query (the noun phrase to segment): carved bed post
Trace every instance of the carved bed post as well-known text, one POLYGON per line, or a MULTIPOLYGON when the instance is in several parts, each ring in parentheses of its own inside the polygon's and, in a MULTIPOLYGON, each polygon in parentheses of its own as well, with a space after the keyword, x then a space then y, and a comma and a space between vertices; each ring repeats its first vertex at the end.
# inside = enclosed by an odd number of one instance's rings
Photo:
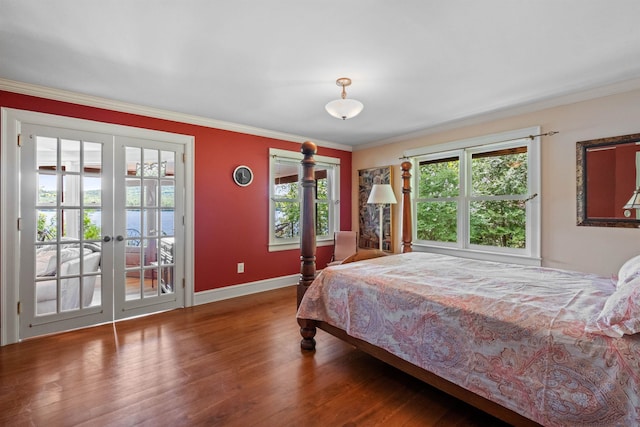
MULTIPOLYGON (((303 296, 309 286, 315 278, 316 272, 316 242, 315 219, 315 161, 313 157, 317 150, 316 144, 307 141, 302 144, 301 150, 304 156, 301 162, 303 167, 303 175, 301 181, 302 190, 301 221, 301 272, 297 289, 297 305, 299 306, 303 296)), ((313 321, 305 319, 297 319, 300 326, 300 332, 302 337, 301 348, 305 350, 311 350, 315 349, 315 341, 316 327, 313 321)))
POLYGON ((411 183, 410 179, 411 177, 410 170, 413 164, 409 161, 405 161, 401 163, 402 175, 403 210, 402 249, 402 253, 412 252, 412 208, 410 196, 411 190, 411 183))

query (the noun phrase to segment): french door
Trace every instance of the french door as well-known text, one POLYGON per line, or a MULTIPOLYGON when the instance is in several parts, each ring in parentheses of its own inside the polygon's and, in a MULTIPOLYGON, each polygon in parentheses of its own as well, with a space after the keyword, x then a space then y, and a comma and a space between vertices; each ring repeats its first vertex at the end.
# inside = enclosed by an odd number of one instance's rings
POLYGON ((36 125, 23 124, 20 157, 20 266, 19 274, 20 334, 23 338, 97 324, 142 314, 179 307, 184 304, 182 247, 184 239, 183 224, 183 146, 178 144, 36 125))

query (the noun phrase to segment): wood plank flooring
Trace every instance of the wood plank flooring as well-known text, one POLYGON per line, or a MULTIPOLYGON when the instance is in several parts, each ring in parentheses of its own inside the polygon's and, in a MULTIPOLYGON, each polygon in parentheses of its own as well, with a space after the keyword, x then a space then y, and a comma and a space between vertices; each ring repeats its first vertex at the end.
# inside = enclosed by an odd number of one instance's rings
POLYGON ((30 340, 0 348, 0 425, 21 426, 320 426, 505 426, 501 422, 386 365, 321 331, 317 335, 317 349, 314 353, 302 352, 299 347, 299 333, 295 318, 295 286, 253 295, 30 340))

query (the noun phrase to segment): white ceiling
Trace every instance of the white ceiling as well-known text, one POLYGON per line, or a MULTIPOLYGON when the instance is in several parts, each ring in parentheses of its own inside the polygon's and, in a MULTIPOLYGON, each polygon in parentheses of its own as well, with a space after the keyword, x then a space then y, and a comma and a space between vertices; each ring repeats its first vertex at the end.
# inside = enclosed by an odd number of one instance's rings
POLYGON ((640 81, 640 0, 317 0, 229 0, 160 0, 0 0, 0 78, 38 85, 314 139, 352 146, 383 142, 489 116, 529 108, 607 85, 640 81), (346 95, 359 100, 366 106, 360 116, 344 122, 327 115, 323 106, 340 95, 335 79, 345 76, 354 80, 346 95))

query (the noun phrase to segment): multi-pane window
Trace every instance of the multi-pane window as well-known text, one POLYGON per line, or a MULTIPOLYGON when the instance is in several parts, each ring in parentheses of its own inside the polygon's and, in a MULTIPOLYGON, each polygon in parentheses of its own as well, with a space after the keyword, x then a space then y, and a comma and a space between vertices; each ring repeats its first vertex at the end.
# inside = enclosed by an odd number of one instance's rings
POLYGON ((274 164, 276 172, 273 182, 273 194, 271 199, 273 207, 273 222, 272 233, 276 239, 288 239, 299 237, 300 233, 300 204, 298 183, 299 179, 299 165, 283 159, 275 159, 274 164))
POLYGON ((419 178, 417 204, 417 238, 421 240, 445 242, 457 242, 457 222, 458 198, 460 191, 459 179, 460 177, 458 157, 445 157, 432 160, 426 160, 419 162, 419 178))
MULTIPOLYGON (((464 251, 503 254, 534 258, 539 257, 539 204, 536 199, 539 185, 539 148, 533 145, 531 137, 490 144, 484 139, 482 144, 473 145, 473 141, 466 141, 455 149, 415 156, 415 198, 414 202, 416 243, 435 248, 447 248, 464 251)), ((453 144, 449 144, 443 148, 450 148, 453 144)))
MULTIPOLYGON (((271 177, 270 200, 270 250, 281 250, 299 247, 301 208, 301 189, 299 182, 302 171, 301 161, 302 156, 298 153, 272 149, 270 168, 271 177)), ((339 192, 339 159, 325 158, 325 161, 319 161, 316 156, 315 177, 315 201, 314 205, 316 222, 316 237, 318 242, 327 241, 332 241, 334 231, 339 228, 339 213, 337 199, 339 192)))
POLYGON ((527 171, 528 167, 526 146, 510 149, 471 154, 471 193, 469 199, 469 210, 470 228, 469 232, 470 244, 519 249, 524 249, 526 245, 526 204, 524 200, 528 198, 528 188, 527 171))

